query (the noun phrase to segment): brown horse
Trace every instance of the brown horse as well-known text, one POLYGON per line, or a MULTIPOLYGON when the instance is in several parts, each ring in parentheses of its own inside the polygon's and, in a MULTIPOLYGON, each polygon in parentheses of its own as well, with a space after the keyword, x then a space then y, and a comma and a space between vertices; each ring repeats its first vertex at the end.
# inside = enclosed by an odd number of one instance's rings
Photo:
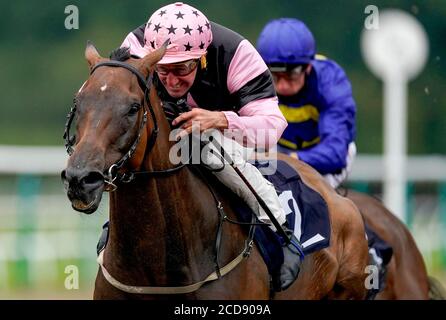
MULTIPOLYGON (((217 182, 211 186, 189 166, 175 167, 169 160, 169 151, 174 142, 169 140, 170 128, 155 90, 146 95, 148 81, 144 82, 164 53, 164 47, 142 59, 127 58, 125 63, 102 58, 90 43, 84 52, 92 73, 76 97, 76 107, 70 113, 66 128, 67 147, 71 155, 62 176, 70 200, 75 210, 90 214, 97 209, 104 191, 110 191, 110 227, 108 243, 100 258, 102 265, 97 275, 94 293, 94 299, 165 299, 173 296, 185 299, 272 299, 269 274, 256 246, 252 247, 250 254, 240 255, 251 246, 244 244, 249 235, 246 226, 228 223, 227 219, 238 220, 232 208, 236 198, 217 182), (74 116, 77 123, 77 139, 70 139, 69 127, 74 116), (216 251, 216 240, 219 229, 221 233, 220 246, 216 251), (217 206, 219 200, 228 219, 223 216, 217 206), (201 283, 209 274, 212 281, 201 283), (217 268, 222 276, 218 277, 217 268)), ((364 284, 368 253, 363 221, 355 205, 329 187, 317 172, 300 161, 286 157, 287 161, 298 171, 304 181, 324 198, 328 206, 332 226, 330 247, 306 256, 298 279, 289 289, 273 296, 278 299, 362 299, 367 295, 364 284)))
POLYGON ((346 196, 353 201, 360 210, 366 222, 380 237, 391 245, 393 249, 393 255, 388 267, 385 289, 377 295, 376 299, 419 299, 440 298, 445 299, 444 293, 433 293, 433 291, 441 292, 442 288, 435 283, 434 279, 428 277, 425 265, 422 257, 411 234, 404 224, 394 215, 388 210, 384 206, 380 201, 368 195, 350 190, 348 190, 346 196))

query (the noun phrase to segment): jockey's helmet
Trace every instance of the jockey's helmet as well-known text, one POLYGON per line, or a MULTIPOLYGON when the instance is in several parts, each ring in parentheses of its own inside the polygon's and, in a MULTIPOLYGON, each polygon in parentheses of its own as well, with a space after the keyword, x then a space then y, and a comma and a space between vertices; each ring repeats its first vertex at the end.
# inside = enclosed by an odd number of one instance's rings
POLYGON ((202 12, 191 6, 181 2, 177 2, 165 6, 154 12, 147 22, 144 35, 145 43, 151 53, 160 47, 169 39, 169 44, 166 52, 163 58, 157 63, 162 64, 171 64, 193 59, 198 59, 205 55, 207 48, 213 39, 210 22, 202 12))
POLYGON ((316 52, 316 45, 315 40, 311 32, 303 22, 297 19, 291 18, 280 18, 268 22, 260 33, 257 43, 257 49, 264 60, 269 67, 275 67, 284 69, 279 71, 289 71, 299 65, 309 64, 314 59, 316 52))

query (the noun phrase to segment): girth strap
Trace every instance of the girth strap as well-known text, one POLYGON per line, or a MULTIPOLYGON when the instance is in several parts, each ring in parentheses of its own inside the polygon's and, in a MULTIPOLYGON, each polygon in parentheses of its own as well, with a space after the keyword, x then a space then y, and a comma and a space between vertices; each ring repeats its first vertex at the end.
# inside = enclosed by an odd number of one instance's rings
MULTIPOLYGON (((162 287, 140 286, 132 286, 126 285, 120 282, 113 277, 106 269, 103 263, 103 256, 105 250, 100 252, 97 261, 101 268, 102 273, 107 281, 113 286, 118 289, 125 292, 133 294, 184 294, 194 292, 206 283, 212 281, 219 279, 216 270, 212 273, 202 281, 189 285, 185 286, 171 287, 162 287)), ((230 262, 226 265, 220 269, 220 273, 221 277, 232 271, 241 261, 248 257, 245 254, 245 249, 243 252, 230 262)))

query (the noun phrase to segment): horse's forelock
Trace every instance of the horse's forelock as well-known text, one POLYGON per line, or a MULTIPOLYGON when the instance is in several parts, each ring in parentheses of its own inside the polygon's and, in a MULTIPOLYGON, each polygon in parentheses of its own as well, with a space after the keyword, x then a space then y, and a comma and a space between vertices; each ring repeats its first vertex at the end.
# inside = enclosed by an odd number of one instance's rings
POLYGON ((113 60, 123 62, 131 58, 132 56, 130 52, 130 48, 128 47, 121 47, 112 51, 110 55, 110 59, 113 60))

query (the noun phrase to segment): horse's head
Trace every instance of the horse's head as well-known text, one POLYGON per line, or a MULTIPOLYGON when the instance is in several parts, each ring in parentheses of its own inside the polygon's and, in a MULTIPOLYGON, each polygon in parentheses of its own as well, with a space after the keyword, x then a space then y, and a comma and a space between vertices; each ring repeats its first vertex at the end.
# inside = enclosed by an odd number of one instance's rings
POLYGON ((67 191, 67 195, 75 210, 90 214, 96 210, 101 200, 103 191, 109 190, 118 171, 126 164, 136 168, 142 163, 146 147, 150 140, 150 136, 155 123, 146 119, 154 115, 149 102, 147 86, 151 83, 147 80, 155 65, 165 53, 165 46, 141 59, 133 59, 125 50, 119 49, 120 57, 114 58, 119 61, 102 58, 92 44, 88 43, 84 53, 90 68, 90 76, 75 97, 75 105, 69 115, 69 120, 66 127, 65 138, 67 142, 67 149, 71 155, 68 161, 66 169, 62 171, 61 176, 67 191), (71 139, 69 135, 69 129, 72 118, 76 118, 76 139, 71 139))

